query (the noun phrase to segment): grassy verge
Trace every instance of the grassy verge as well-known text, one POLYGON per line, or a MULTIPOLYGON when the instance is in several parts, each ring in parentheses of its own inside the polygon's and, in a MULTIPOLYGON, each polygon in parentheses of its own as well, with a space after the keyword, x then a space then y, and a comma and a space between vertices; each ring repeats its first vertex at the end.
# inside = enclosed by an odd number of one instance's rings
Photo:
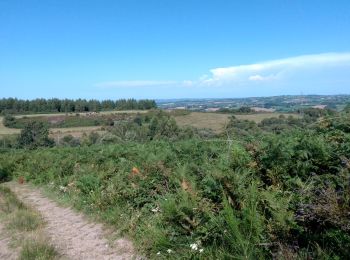
POLYGON ((42 218, 37 212, 22 203, 9 188, 2 185, 0 185, 0 217, 12 239, 13 250, 18 250, 19 254, 19 259, 23 260, 36 259, 55 259, 58 255, 54 247, 48 243, 46 238, 42 229, 44 225, 42 218))

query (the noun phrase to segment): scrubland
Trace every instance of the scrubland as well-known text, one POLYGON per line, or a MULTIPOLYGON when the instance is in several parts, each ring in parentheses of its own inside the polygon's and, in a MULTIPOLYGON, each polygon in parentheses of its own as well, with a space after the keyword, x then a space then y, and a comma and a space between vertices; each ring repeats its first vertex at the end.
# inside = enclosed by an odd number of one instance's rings
POLYGON ((303 118, 281 117, 262 120, 259 124, 232 116, 221 134, 190 128, 180 128, 171 116, 163 113, 142 116, 137 120, 116 125, 107 130, 108 137, 101 135, 86 136, 87 140, 75 145, 68 144, 49 148, 30 146, 19 149, 5 149, 1 151, 0 168, 2 180, 21 177, 27 181, 49 190, 58 198, 62 198, 77 209, 102 221, 134 240, 140 253, 151 258, 218 259, 237 258, 260 259, 281 258, 344 259, 350 254, 349 216, 350 188, 350 114, 347 109, 339 113, 314 110, 306 112, 303 118))

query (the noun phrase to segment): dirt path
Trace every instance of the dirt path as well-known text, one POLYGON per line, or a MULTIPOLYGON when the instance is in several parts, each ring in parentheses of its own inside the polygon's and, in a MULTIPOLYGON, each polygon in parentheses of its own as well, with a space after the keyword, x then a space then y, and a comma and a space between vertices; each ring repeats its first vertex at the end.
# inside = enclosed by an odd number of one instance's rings
POLYGON ((5 235, 6 233, 6 232, 3 225, 0 224, 0 259, 9 259, 7 260, 17 259, 17 251, 11 248, 10 247, 11 238, 10 237, 5 235))
POLYGON ((82 216, 69 208, 63 208, 59 206, 53 201, 45 197, 38 191, 31 188, 26 185, 20 185, 12 183, 9 186, 14 193, 25 203, 35 208, 43 217, 46 222, 45 232, 50 238, 53 244, 57 247, 64 258, 73 259, 120 259, 134 259, 132 243, 125 239, 119 239, 113 242, 112 247, 105 237, 106 234, 103 230, 102 225, 89 222, 82 216))

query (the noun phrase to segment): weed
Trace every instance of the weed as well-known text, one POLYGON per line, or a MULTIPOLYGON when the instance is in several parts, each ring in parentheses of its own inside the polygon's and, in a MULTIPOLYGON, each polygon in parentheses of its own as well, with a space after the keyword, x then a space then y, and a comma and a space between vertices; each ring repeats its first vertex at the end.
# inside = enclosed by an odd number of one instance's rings
POLYGON ((30 210, 26 209, 22 209, 15 211, 10 217, 9 223, 8 224, 8 228, 10 229, 14 229, 20 231, 31 231, 35 230, 41 225, 42 221, 39 215, 36 213, 30 210))
POLYGON ((27 240, 22 247, 19 258, 21 260, 52 260, 57 258, 58 254, 53 246, 50 245, 46 242, 35 240, 27 240))

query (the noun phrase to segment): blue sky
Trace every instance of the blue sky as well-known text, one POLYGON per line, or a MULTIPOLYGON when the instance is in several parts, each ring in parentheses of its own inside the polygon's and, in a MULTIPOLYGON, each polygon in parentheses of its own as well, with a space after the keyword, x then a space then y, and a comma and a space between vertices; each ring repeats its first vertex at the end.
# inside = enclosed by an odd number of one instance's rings
POLYGON ((181 98, 265 96, 287 94, 350 94, 350 0, 329 1, 321 0, 258 0, 252 1, 214 0, 210 1, 200 0, 81 0, 25 0, 0 0, 0 97, 34 98, 39 97, 80 98, 181 98))

